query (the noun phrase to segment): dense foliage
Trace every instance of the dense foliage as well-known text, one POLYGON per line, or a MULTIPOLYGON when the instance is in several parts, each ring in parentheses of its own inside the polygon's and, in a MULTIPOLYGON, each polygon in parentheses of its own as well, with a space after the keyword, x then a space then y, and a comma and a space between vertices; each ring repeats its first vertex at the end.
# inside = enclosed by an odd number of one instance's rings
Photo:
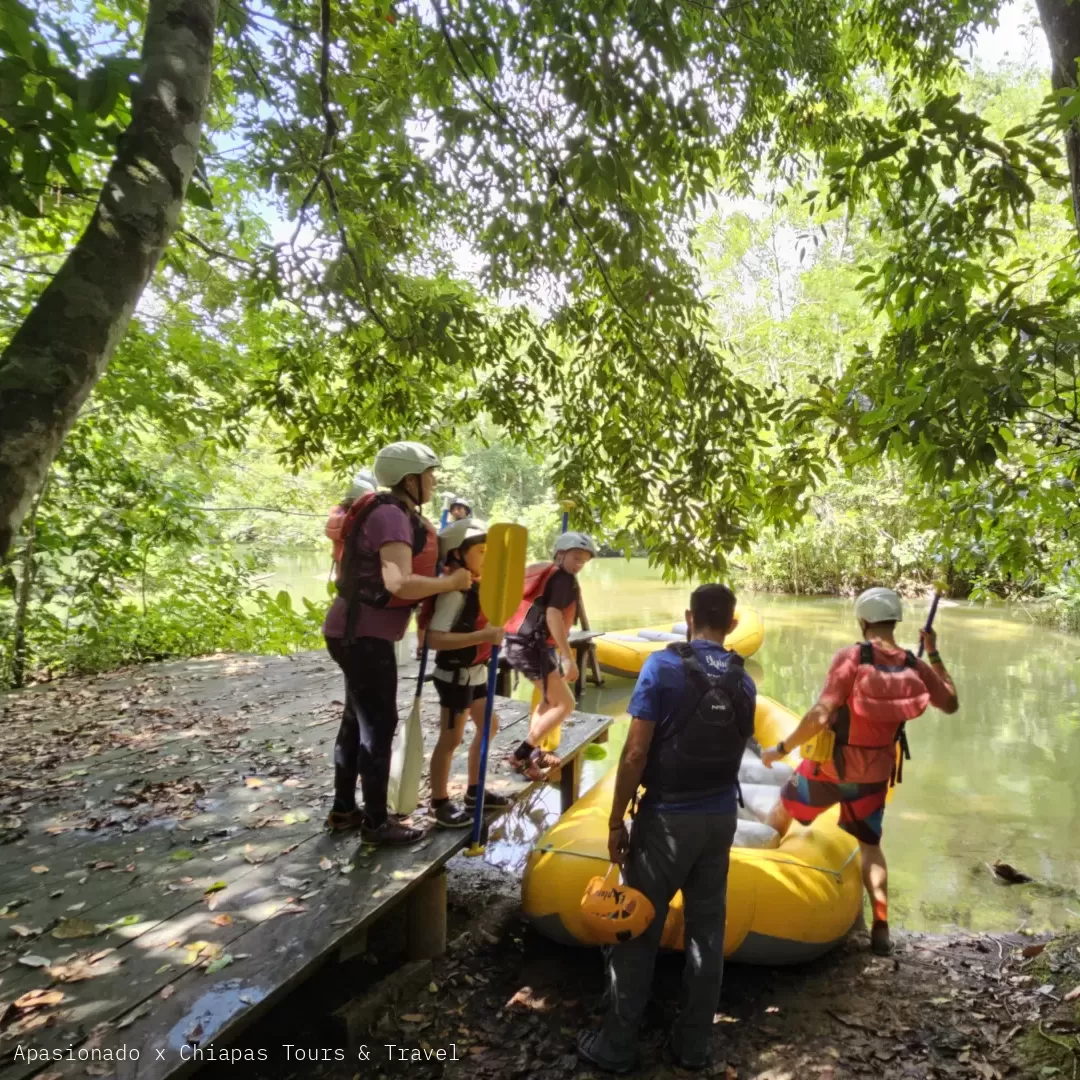
MULTIPOLYGON (((1080 464, 1075 373, 1076 244, 1060 137, 1078 109, 1069 89, 1048 97, 1044 75, 1021 70, 963 74, 953 58, 995 6, 830 3, 710 6, 621 4, 222 5, 204 145, 181 221, 151 287, 27 516, 6 570, 0 607, 3 678, 223 647, 284 648, 310 643, 319 605, 300 613, 256 588, 272 544, 317 540, 325 512, 350 473, 387 437, 421 436, 447 454, 446 489, 468 489, 483 515, 525 520, 539 554, 556 530, 561 499, 575 500, 574 522, 679 574, 722 574, 733 559, 752 583, 795 591, 847 591, 886 577, 921 586, 944 575, 957 592, 1051 593, 1074 605, 1075 485, 1080 464)), ((10 340, 87 224, 119 134, 129 122, 142 8, 124 3, 30 7, 2 0, 0 38, 0 335, 10 340)), ((0 360, 0 388, 19 374, 0 360)))

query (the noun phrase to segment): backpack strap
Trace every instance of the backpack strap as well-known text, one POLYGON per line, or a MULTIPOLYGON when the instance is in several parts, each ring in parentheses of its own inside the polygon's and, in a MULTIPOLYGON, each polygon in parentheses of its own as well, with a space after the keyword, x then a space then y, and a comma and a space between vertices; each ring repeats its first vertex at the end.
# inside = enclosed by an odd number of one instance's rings
POLYGON ((680 657, 689 677, 688 681, 695 685, 699 692, 692 708, 685 708, 677 723, 673 724, 669 737, 680 732, 708 693, 715 688, 723 689, 733 697, 737 694, 744 708, 749 706, 743 683, 743 675, 745 671, 744 660, 740 654, 730 651, 727 670, 719 674, 711 674, 703 668, 692 645, 687 641, 669 643, 666 648, 680 657))
POLYGON ((917 664, 916 656, 909 650, 905 650, 905 666, 909 668, 915 668, 917 664))
POLYGON ((864 641, 859 643, 860 652, 859 659, 859 665, 874 665, 874 657, 873 646, 870 642, 864 641))

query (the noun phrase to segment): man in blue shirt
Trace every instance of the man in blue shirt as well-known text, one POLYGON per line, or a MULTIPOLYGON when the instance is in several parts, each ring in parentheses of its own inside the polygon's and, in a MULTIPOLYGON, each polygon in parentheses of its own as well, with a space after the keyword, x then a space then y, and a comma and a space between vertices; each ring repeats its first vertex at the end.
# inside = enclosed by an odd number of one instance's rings
POLYGON ((609 856, 623 866, 624 883, 643 892, 655 906, 656 916, 643 935, 610 948, 608 959, 608 1011, 602 1030, 583 1033, 578 1042, 578 1054, 590 1064, 612 1072, 628 1072, 638 1066, 637 1032, 649 995, 654 965, 670 901, 681 888, 683 894, 685 958, 684 1003, 668 1045, 677 1066, 701 1069, 708 1063, 713 1021, 721 989, 728 866, 737 820, 737 781, 739 765, 752 729, 757 692, 738 655, 724 648, 723 639, 734 627, 735 596, 727 586, 709 583, 694 590, 686 616, 691 643, 678 643, 651 655, 643 666, 630 705, 631 725, 618 768, 609 825, 609 856), (623 818, 642 781, 647 787, 629 833, 623 818))

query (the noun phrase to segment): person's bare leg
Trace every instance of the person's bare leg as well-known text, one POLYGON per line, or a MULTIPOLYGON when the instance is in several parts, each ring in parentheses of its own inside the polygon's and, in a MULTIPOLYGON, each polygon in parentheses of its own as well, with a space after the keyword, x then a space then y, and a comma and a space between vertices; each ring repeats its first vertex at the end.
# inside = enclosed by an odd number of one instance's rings
POLYGON ((785 836, 792 823, 793 819, 784 806, 782 801, 779 798, 767 816, 766 823, 776 831, 781 837, 785 836))
MULTIPOLYGON (((475 729, 475 733, 470 748, 468 758, 468 782, 469 786, 479 785, 480 756, 483 734, 486 700, 481 699, 473 702, 470 708, 470 713, 475 729)), ((491 743, 494 739, 499 725, 497 712, 492 711, 489 744, 489 755, 491 743)))
POLYGON ((880 845, 874 845, 860 842, 863 883, 869 897, 873 916, 873 923, 871 933, 871 945, 875 952, 886 955, 891 947, 888 924, 887 869, 885 857, 880 845))
POLYGON ((556 670, 547 675, 545 687, 545 701, 533 716, 530 725, 528 741, 531 746, 538 746, 545 735, 556 726, 564 722, 573 710, 574 700, 571 690, 562 675, 556 670))
POLYGON ((453 727, 449 725, 450 713, 445 707, 440 712, 440 729, 439 738, 432 752, 430 766, 431 800, 444 799, 448 797, 448 781, 453 756, 463 737, 465 722, 465 712, 461 713, 455 717, 453 727))

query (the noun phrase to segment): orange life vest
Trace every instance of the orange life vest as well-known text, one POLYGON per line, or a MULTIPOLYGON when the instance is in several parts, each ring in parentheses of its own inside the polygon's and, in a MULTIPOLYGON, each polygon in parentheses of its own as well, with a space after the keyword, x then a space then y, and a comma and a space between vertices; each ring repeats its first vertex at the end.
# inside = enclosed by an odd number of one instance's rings
MULTIPOLYGON (((548 582, 554 573, 561 568, 553 561, 528 565, 525 574, 525 584, 522 603, 505 625, 506 633, 538 644, 542 641, 549 646, 556 644, 547 629, 546 616, 546 607, 543 603, 543 594, 548 582)), ((575 598, 561 611, 568 631, 577 617, 577 589, 575 581, 575 598)))
POLYGON ((338 592, 348 600, 350 608, 359 603, 378 608, 397 607, 417 607, 422 601, 400 599, 391 595, 383 584, 381 560, 378 552, 364 547, 363 527, 372 512, 383 505, 393 505, 408 515, 413 531, 412 554, 412 574, 435 577, 438 557, 438 537, 434 527, 415 511, 409 509, 390 492, 367 493, 354 502, 345 514, 341 529, 342 555, 337 583, 338 592))
MULTIPOLYGON (((902 665, 881 664, 876 658, 874 648, 868 641, 852 646, 859 652, 859 663, 852 689, 846 703, 838 709, 832 725, 835 736, 833 764, 840 780, 848 782, 878 781, 889 777, 876 775, 876 763, 880 758, 884 772, 885 756, 858 752, 893 747, 902 737, 903 724, 923 714, 930 702, 930 693, 918 671, 914 655, 908 650, 902 665)), ((894 780, 901 778, 893 751, 890 755, 894 780)))
POLYGON ((336 566, 340 566, 344 550, 344 540, 343 529, 349 508, 339 505, 332 510, 325 527, 325 535, 332 541, 333 561, 336 566))

